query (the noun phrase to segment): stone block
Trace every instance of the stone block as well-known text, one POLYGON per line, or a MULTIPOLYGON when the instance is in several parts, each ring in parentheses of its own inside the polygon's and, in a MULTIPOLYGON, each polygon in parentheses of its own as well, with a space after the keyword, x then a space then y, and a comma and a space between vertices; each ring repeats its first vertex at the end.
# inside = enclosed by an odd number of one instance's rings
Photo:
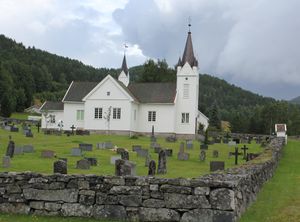
POLYGON ((165 192, 164 197, 166 203, 166 207, 169 208, 180 208, 184 209, 203 208, 210 208, 210 205, 208 201, 205 196, 201 195, 188 195, 180 194, 166 193, 165 192))
POLYGON ((208 187, 195 187, 194 192, 195 195, 209 195, 210 191, 210 188, 208 187))
POLYGON ((46 201, 45 206, 44 208, 49 211, 57 211, 61 209, 61 204, 49 202, 47 202, 46 201))
POLYGON ((92 215, 93 208, 92 206, 88 206, 77 203, 72 203, 74 204, 68 203, 64 203, 62 206, 61 212, 63 216, 69 216, 86 217, 91 217, 92 215))
POLYGON ((144 201, 143 204, 144 207, 155 208, 161 208, 165 207, 165 202, 163 200, 155 199, 148 199, 144 201))
POLYGON ((170 185, 162 185, 160 188, 160 190, 164 193, 170 193, 187 194, 191 194, 191 188, 189 187, 178 186, 170 185))
POLYGON ((235 210, 235 204, 234 195, 234 191, 231 190, 226 188, 221 188, 213 190, 210 193, 210 202, 213 209, 228 210, 235 210))
POLYGON ((122 206, 131 207, 137 207, 142 205, 142 197, 139 195, 125 195, 120 197, 120 204, 124 205, 122 206))
POLYGON ((29 208, 38 209, 44 209, 44 202, 42 201, 30 201, 29 206, 31 207, 29 208))
POLYGON ((140 221, 145 221, 162 222, 160 221, 169 222, 175 222, 180 221, 180 214, 174 210, 163 208, 142 208, 144 207, 140 208, 140 221))
POLYGON ((98 218, 107 218, 121 220, 126 220, 127 216, 125 208, 126 207, 114 205, 102 205, 100 206, 95 206, 93 209, 93 217, 98 218))
POLYGON ((78 191, 74 190, 75 189, 56 190, 41 190, 29 188, 30 189, 24 189, 23 192, 25 199, 30 200, 36 200, 43 201, 41 200, 48 201, 61 201, 73 203, 73 202, 77 202, 78 195, 78 191))
POLYGON ((207 209, 196 209, 189 211, 183 214, 182 219, 181 217, 181 222, 216 222, 213 219, 213 210, 207 209))

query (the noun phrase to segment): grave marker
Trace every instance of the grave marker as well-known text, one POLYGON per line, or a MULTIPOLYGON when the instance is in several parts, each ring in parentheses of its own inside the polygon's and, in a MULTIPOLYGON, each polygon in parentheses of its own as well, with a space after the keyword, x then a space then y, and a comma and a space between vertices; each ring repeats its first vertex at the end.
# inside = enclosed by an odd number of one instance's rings
POLYGON ((6 153, 6 156, 10 156, 8 157, 13 158, 15 146, 15 143, 13 141, 9 141, 6 153))
POLYGON ((24 145, 23 148, 23 152, 26 153, 33 153, 34 151, 34 147, 31 145, 24 145))
POLYGON ((206 157, 206 152, 203 150, 201 150, 199 157, 201 161, 205 161, 206 157))
POLYGON ((148 149, 142 149, 137 151, 137 156, 140 157, 146 157, 149 153, 148 149))
POLYGON ((140 145, 132 145, 132 151, 137 152, 137 150, 141 150, 142 148, 142 146, 140 145))
POLYGON ((92 144, 88 144, 82 143, 83 144, 79 144, 79 148, 83 151, 92 151, 93 149, 93 145, 92 144))
POLYGON ((228 146, 236 146, 236 142, 234 141, 229 141, 228 144, 228 146))
POLYGON ((225 168, 225 162, 223 161, 211 161, 210 164, 210 170, 211 172, 219 170, 224 170, 225 168))
POLYGON ((11 159, 10 156, 4 156, 2 160, 2 167, 5 168, 9 168, 10 166, 11 159))
POLYGON ((247 158, 247 151, 249 148, 245 146, 247 145, 245 145, 241 148, 243 151, 243 159, 246 160, 247 158))
POLYGON ((72 148, 71 151, 71 156, 81 156, 82 154, 82 150, 79 148, 72 148))
POLYGON ((235 152, 230 152, 230 154, 235 156, 235 165, 239 164, 238 163, 238 156, 243 154, 238 152, 238 147, 236 147, 235 150, 235 152))
POLYGON ((167 157, 171 157, 173 153, 173 150, 171 149, 165 149, 166 155, 167 157))
POLYGON ((41 155, 42 158, 53 158, 55 153, 54 151, 50 150, 42 150, 41 155))
POLYGON ((218 150, 213 150, 213 158, 218 158, 219 154, 218 150))
POLYGON ((86 160, 89 161, 90 165, 93 166, 97 166, 98 165, 97 158, 91 157, 85 157, 86 160))
POLYGON ((152 160, 149 162, 148 175, 149 176, 155 176, 156 168, 156 164, 154 160, 152 160))
POLYGON ((129 160, 129 152, 124 149, 120 154, 121 154, 121 159, 124 160, 129 160))
POLYGON ((23 147, 21 146, 22 147, 18 146, 16 147, 15 147, 14 151, 14 155, 18 155, 23 154, 23 147))
POLYGON ((161 150, 159 153, 158 163, 158 167, 157 172, 159 174, 165 174, 167 173, 167 169, 166 162, 167 164, 166 154, 164 150, 161 150))
POLYGON ((180 147, 179 151, 177 155, 177 159, 179 160, 183 160, 185 161, 189 159, 189 153, 185 153, 184 150, 184 145, 183 141, 180 145, 180 147))
POLYGON ((91 165, 89 161, 85 159, 80 159, 82 160, 78 160, 76 164, 76 168, 79 169, 90 169, 90 165, 91 165))
POLYGON ((55 161, 53 164, 53 171, 54 173, 67 174, 67 162, 63 160, 57 160, 59 161, 55 161))
POLYGON ((115 161, 115 175, 118 176, 127 176, 125 175, 135 176, 136 174, 136 164, 132 162, 125 160, 119 159, 115 161))
POLYGON ((115 165, 116 160, 117 160, 121 159, 121 156, 111 156, 110 163, 115 165))

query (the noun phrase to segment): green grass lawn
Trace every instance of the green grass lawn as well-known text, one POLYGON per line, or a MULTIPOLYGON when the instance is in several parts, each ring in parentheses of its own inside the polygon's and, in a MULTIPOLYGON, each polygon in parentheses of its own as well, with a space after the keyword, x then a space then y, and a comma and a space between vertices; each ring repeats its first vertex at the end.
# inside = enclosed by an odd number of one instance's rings
POLYGON ((293 140, 289 140, 288 145, 284 149, 283 157, 280 162, 275 174, 273 178, 264 185, 263 188, 259 194, 257 200, 246 212, 241 218, 240 222, 300 222, 300 150, 300 141, 293 140))
MULTIPOLYGON (((11 135, 16 146, 28 144, 32 144, 35 149, 35 153, 27 153, 23 155, 15 155, 11 162, 11 167, 7 169, 1 166, 0 171, 12 171, 16 172, 27 171, 33 171, 48 174, 52 173, 54 159, 49 159, 41 158, 41 151, 44 149, 55 150, 57 157, 63 157, 68 158, 68 174, 85 174, 108 175, 114 175, 114 165, 110 164, 110 157, 117 152, 110 150, 99 150, 95 149, 98 142, 111 141, 119 147, 127 148, 130 155, 130 160, 137 164, 137 175, 147 175, 148 170, 145 166, 145 158, 137 157, 136 153, 132 151, 132 145, 139 144, 148 149, 150 142, 149 137, 140 137, 137 139, 130 139, 126 136, 106 135, 74 136, 67 137, 65 134, 61 136, 38 134, 35 128, 33 130, 34 138, 26 138, 21 132, 17 133, 10 132, 0 129, 0 155, 4 156, 8 142, 8 136, 11 135), (79 170, 75 168, 76 162, 82 158, 70 156, 71 148, 78 147, 78 143, 92 143, 94 147, 93 152, 85 152, 83 156, 90 157, 96 157, 98 160, 98 166, 93 167, 89 170, 79 170)), ((180 142, 174 143, 168 143, 162 138, 158 138, 158 142, 163 148, 173 148, 173 156, 167 158, 167 174, 158 176, 173 178, 177 177, 194 178, 209 173, 209 160, 224 160, 226 168, 234 167, 234 157, 228 159, 228 151, 234 151, 234 147, 230 147, 226 144, 219 144, 211 145, 207 153, 207 159, 203 162, 199 161, 200 146, 199 142, 194 141, 194 149, 186 151, 191 155, 189 161, 181 161, 177 160, 177 154, 179 150, 180 142), (219 151, 219 158, 212 158, 212 152, 214 149, 219 151)), ((260 152, 263 150, 256 144, 252 143, 250 146, 250 152, 260 152)), ((154 153, 154 150, 149 148, 150 153, 152 158, 157 162, 158 158, 158 154, 154 153)), ((240 157, 240 164, 245 163, 240 157)))

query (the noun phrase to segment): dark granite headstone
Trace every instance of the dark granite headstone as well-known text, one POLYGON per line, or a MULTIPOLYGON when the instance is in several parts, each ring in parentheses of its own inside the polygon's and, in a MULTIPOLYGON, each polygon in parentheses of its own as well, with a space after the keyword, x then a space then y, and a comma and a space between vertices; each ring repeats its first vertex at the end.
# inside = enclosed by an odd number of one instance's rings
POLYGON ((210 170, 211 172, 219 170, 224 170, 225 168, 225 162, 223 161, 211 161, 210 164, 210 170))
POLYGON ((12 126, 10 130, 10 132, 19 132, 19 128, 15 126, 12 126))
POLYGON ((205 161, 206 157, 206 152, 203 150, 201 150, 199 157, 201 161, 205 161))
POLYGON ((57 160, 59 161, 55 161, 53 165, 53 171, 54 173, 67 174, 67 162, 62 160, 57 160))
POLYGON ((155 176, 156 168, 156 162, 153 160, 152 159, 149 163, 148 172, 148 176, 155 176))
POLYGON ((85 159, 80 159, 82 160, 78 160, 76 166, 77 169, 90 169, 90 165, 91 165, 89 161, 85 159))
POLYGON ((171 149, 165 149, 166 155, 166 156, 171 157, 173 153, 173 150, 171 149))
POLYGON ((41 157, 46 158, 53 158, 55 154, 55 152, 51 150, 42 150, 41 155, 41 157))
POLYGON ((218 158, 219 154, 218 150, 213 150, 213 158, 218 158))
POLYGON ((166 174, 167 172, 167 168, 166 164, 167 164, 166 154, 164 150, 161 150, 159 153, 158 163, 158 167, 157 172, 159 174, 166 174))
POLYGON ((85 157, 85 159, 89 161, 91 166, 97 166, 98 164, 97 158, 91 157, 85 157))
POLYGON ((2 160, 2 167, 5 168, 9 168, 10 166, 11 159, 10 156, 4 156, 2 160))
POLYGON ((135 176, 136 173, 135 172, 136 164, 132 162, 125 160, 119 159, 115 161, 115 175, 118 176, 124 176, 128 175, 135 176))
POLYGON ((129 152, 124 149, 120 154, 121 155, 121 159, 125 160, 129 160, 129 152))
POLYGON ((10 156, 8 157, 13 158, 14 154, 15 144, 13 141, 9 141, 8 148, 7 146, 6 156, 10 156))
POLYGON ((82 143, 83 144, 79 144, 79 148, 83 151, 92 151, 93 149, 93 145, 92 144, 88 144, 82 143))
POLYGON ((117 148, 116 153, 120 155, 122 155, 120 154, 126 150, 123 148, 117 148))

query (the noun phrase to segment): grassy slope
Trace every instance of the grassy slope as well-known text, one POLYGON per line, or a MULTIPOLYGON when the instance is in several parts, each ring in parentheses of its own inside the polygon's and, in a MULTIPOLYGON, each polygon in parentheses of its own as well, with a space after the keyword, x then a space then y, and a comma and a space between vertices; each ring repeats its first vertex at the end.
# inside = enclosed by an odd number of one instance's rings
POLYGON ((300 222, 300 163, 299 159, 300 153, 300 141, 290 140, 287 146, 285 147, 283 157, 275 174, 273 178, 268 182, 264 186, 261 192, 259 193, 257 201, 251 206, 243 216, 239 222, 283 222, 281 221, 290 222, 300 222))

